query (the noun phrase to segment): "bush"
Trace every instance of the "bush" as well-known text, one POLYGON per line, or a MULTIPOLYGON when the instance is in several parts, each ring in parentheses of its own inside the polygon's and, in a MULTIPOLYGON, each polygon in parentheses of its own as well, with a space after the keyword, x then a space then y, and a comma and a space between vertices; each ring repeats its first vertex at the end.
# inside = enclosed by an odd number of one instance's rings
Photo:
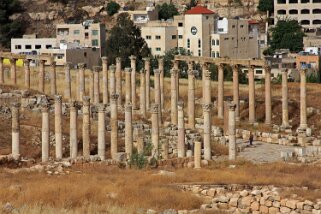
POLYGON ((120 8, 120 5, 117 3, 113 1, 112 1, 107 4, 107 8, 106 9, 109 16, 112 16, 118 12, 120 8))

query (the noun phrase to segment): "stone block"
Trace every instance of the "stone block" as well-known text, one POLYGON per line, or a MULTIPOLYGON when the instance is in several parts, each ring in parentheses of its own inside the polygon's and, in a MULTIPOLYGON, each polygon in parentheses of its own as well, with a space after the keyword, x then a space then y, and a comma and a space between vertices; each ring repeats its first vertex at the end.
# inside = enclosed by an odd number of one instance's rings
POLYGON ((229 206, 233 207, 237 207, 238 205, 238 199, 240 198, 233 197, 235 198, 231 198, 229 204, 229 206))
POLYGON ((287 214, 291 212, 291 209, 287 207, 281 207, 280 210, 281 213, 287 214))
POLYGON ((288 200, 286 203, 286 207, 293 209, 296 209, 296 204, 299 202, 296 200, 288 200))
POLYGON ((269 210, 269 214, 276 214, 280 212, 280 209, 276 207, 270 207, 269 210))
POLYGON ((252 203, 250 207, 252 211, 258 211, 260 209, 260 205, 259 202, 256 201, 252 202, 252 203))
POLYGON ((265 206, 260 206, 260 213, 265 214, 269 213, 269 208, 265 206))

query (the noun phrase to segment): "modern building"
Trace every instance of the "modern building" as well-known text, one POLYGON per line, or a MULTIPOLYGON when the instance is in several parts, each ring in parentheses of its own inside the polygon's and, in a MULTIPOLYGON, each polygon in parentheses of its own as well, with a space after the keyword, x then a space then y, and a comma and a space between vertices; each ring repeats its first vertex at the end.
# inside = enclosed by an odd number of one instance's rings
POLYGON ((93 20, 87 20, 89 21, 85 21, 81 24, 58 24, 56 27, 56 37, 58 44, 74 43, 78 43, 81 47, 90 47, 99 48, 101 52, 101 55, 105 55, 104 54, 106 50, 106 30, 105 25, 100 23, 96 23, 95 24, 93 20))
POLYGON ((303 52, 298 53, 296 57, 296 61, 297 69, 307 69, 312 70, 316 72, 319 72, 320 66, 320 57, 319 55, 308 52, 307 52, 301 51, 303 52))
POLYGON ((150 21, 158 20, 158 10, 155 6, 151 5, 149 6, 147 6, 145 10, 132 10, 134 11, 126 10, 121 11, 118 13, 128 13, 130 17, 130 18, 134 23, 135 24, 139 26, 142 24, 144 24, 150 21))
POLYGON ((146 41, 153 55, 162 55, 168 50, 174 48, 183 48, 188 50, 193 56, 217 57, 240 58, 248 59, 249 58, 260 58, 260 36, 258 23, 250 20, 237 18, 231 19, 217 17, 214 12, 202 6, 196 6, 190 10, 186 11, 185 15, 177 16, 172 20, 153 22, 148 22, 141 27, 142 32, 142 36, 146 41))
POLYGON ((321 25, 321 1, 319 0, 274 0, 274 23, 276 24, 278 20, 279 19, 288 18, 297 20, 304 28, 308 29, 319 28, 321 25))

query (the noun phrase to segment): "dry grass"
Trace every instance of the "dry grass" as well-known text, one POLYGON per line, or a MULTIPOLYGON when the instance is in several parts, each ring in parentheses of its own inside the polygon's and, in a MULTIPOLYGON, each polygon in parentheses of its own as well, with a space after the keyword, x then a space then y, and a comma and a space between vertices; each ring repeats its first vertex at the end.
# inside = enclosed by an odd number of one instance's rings
POLYGON ((157 210, 161 210, 170 208, 181 209, 191 209, 198 208, 202 202, 201 199, 196 197, 189 193, 182 192, 175 187, 175 184, 189 183, 220 184, 276 185, 281 186, 309 187, 310 191, 297 191, 296 194, 306 196, 310 193, 309 199, 321 198, 321 192, 312 190, 321 186, 321 167, 317 166, 295 165, 290 165, 279 163, 272 164, 254 165, 243 161, 234 163, 238 166, 233 169, 227 168, 228 163, 225 162, 211 165, 209 169, 203 169, 196 171, 192 169, 179 169, 175 171, 175 176, 165 176, 155 175, 157 170, 122 170, 117 168, 94 164, 74 166, 70 174, 62 176, 48 176, 43 173, 25 173, 13 174, 3 171, 0 174, 1 183, 0 186, 0 203, 4 204, 8 201, 16 207, 21 207, 25 206, 34 207, 42 206, 69 211, 79 211, 79 213, 105 213, 110 207, 120 210, 111 213, 134 213, 134 210, 142 208, 152 208, 157 210))

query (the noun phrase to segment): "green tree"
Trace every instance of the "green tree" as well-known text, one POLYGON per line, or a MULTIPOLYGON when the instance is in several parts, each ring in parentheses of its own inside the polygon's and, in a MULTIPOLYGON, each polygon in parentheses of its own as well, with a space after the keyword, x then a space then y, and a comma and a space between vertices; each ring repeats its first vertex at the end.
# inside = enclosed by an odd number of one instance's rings
POLYGON ((270 42, 270 51, 266 51, 269 52, 273 52, 277 49, 288 49, 292 52, 297 52, 302 50, 303 46, 303 38, 305 34, 302 31, 301 26, 297 21, 297 20, 284 19, 282 20, 278 20, 278 21, 275 27, 271 29, 272 35, 270 42))
POLYGON ((197 0, 190 0, 190 3, 186 5, 186 10, 189 10, 194 7, 197 6, 198 2, 197 0))
MULTIPOLYGON (((186 49, 182 48, 178 49, 179 48, 173 48, 165 53, 164 58, 164 75, 168 77, 170 76, 170 70, 172 69, 173 65, 172 59, 173 60, 174 60, 174 56, 179 54, 182 55, 190 55, 186 49)), ((182 61, 179 61, 179 70, 181 71, 180 76, 180 77, 185 78, 187 77, 187 73, 188 67, 187 63, 182 61)))
POLYGON ((170 3, 170 4, 165 3, 161 5, 157 5, 158 10, 159 20, 165 20, 173 18, 174 15, 178 15, 179 14, 177 9, 174 4, 170 3))
POLYGON ((107 56, 110 62, 114 62, 116 57, 122 57, 122 66, 130 66, 130 61, 129 59, 130 55, 134 55, 138 57, 138 61, 139 60, 150 55, 150 51, 145 41, 141 36, 141 32, 139 28, 135 26, 133 22, 129 18, 128 13, 121 13, 117 18, 117 22, 115 26, 111 29, 107 41, 107 56))
POLYGON ((28 22, 25 20, 10 20, 9 18, 12 14, 20 12, 24 11, 23 10, 18 0, 1 0, 0 5, 0 45, 4 47, 9 48, 10 46, 11 38, 16 37, 21 37, 23 34, 28 22))
POLYGON ((257 8, 258 10, 262 12, 266 12, 269 11, 270 13, 274 11, 274 4, 273 0, 260 0, 258 5, 257 8))
POLYGON ((113 1, 112 1, 107 4, 107 8, 106 9, 109 16, 112 16, 117 13, 120 8, 120 5, 117 3, 113 1))

